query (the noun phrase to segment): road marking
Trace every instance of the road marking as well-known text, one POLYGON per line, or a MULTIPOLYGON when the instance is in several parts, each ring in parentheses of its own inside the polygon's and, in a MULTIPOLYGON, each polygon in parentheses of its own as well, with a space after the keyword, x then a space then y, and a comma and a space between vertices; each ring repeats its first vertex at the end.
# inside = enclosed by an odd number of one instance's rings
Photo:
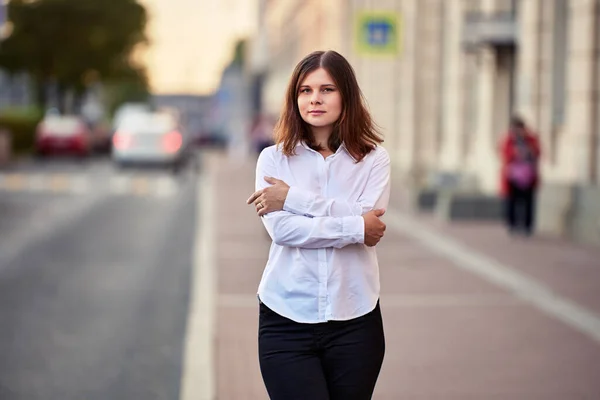
POLYGON ((213 186, 211 177, 207 174, 202 174, 196 188, 199 205, 199 211, 196 218, 196 227, 192 277, 191 299, 187 323, 184 363, 181 386, 180 400, 214 400, 216 396, 214 362, 215 332, 215 302, 217 281, 214 251, 213 186))
POLYGON ((106 184, 105 178, 108 180, 108 189, 110 193, 120 195, 149 196, 160 198, 169 198, 176 194, 179 189, 179 184, 173 177, 161 176, 155 178, 123 176, 114 176, 101 178, 88 176, 80 174, 45 174, 35 173, 29 174, 11 173, 9 174, 0 174, 0 191, 40 193, 45 193, 83 195, 104 189, 106 184), (93 179, 102 181, 92 183, 93 179))
POLYGON ((123 194, 127 193, 129 185, 129 179, 128 177, 120 176, 116 176, 111 178, 109 186, 112 193, 117 194, 123 194))
POLYGON ((28 187, 29 191, 34 192, 40 192, 46 190, 45 178, 41 175, 34 175, 29 178, 28 185, 28 187))
POLYGON ((72 179, 71 186, 71 190, 73 193, 80 194, 84 194, 89 193, 90 189, 90 184, 89 179, 85 179, 87 178, 83 176, 77 176, 72 179))
POLYGON ((147 179, 145 178, 134 178, 133 182, 132 183, 132 192, 136 195, 140 196, 144 196, 148 194, 149 190, 149 184, 147 179))
POLYGON ((18 174, 14 173, 16 174, 10 174, 6 176, 3 183, 5 188, 11 191, 16 191, 21 190, 24 188, 25 184, 25 180, 23 175, 22 174, 18 174))
POLYGON ((480 277, 512 293, 518 298, 523 299, 549 315, 559 320, 596 341, 600 343, 600 316, 568 299, 553 293, 550 288, 519 272, 516 268, 506 265, 473 250, 468 247, 425 227, 413 218, 389 209, 384 217, 388 226, 419 241, 432 251, 451 261, 456 266, 480 277))
POLYGON ((156 183, 155 192, 158 197, 169 197, 175 194, 177 190, 177 186, 176 182, 174 182, 172 178, 166 177, 160 177, 156 183))
POLYGON ((55 175, 51 176, 50 181, 50 188, 55 192, 66 192, 69 187, 69 180, 66 175, 60 174, 55 175))

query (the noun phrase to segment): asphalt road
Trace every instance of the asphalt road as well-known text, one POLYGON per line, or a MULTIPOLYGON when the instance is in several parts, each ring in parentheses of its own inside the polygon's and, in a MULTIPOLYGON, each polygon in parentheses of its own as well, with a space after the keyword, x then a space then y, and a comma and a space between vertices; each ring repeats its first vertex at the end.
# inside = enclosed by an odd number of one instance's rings
POLYGON ((180 177, 159 171, 118 171, 106 160, 97 159, 84 163, 69 161, 26 162, 9 171, 0 171, 0 400, 137 399, 177 399, 179 392, 192 260, 196 207, 194 174, 187 170, 180 177))

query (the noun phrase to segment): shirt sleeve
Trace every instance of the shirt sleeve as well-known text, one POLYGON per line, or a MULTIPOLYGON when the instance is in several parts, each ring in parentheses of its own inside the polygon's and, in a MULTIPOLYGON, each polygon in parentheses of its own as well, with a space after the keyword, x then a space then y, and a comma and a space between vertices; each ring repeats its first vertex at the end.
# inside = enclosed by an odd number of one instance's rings
MULTIPOLYGON (((341 248, 351 244, 364 243, 364 221, 361 215, 355 216, 333 217, 332 216, 316 217, 295 214, 287 211, 278 211, 264 215, 261 219, 270 236, 275 243, 282 246, 306 248, 326 248, 330 247, 341 248)), ((268 148, 261 152, 257 163, 255 187, 259 190, 269 186, 264 180, 265 176, 278 177, 277 170, 273 161, 273 154, 274 148, 268 148)))
POLYGON ((387 209, 389 204, 390 188, 390 159, 388 153, 383 147, 379 147, 365 187, 357 202, 350 202, 338 199, 328 198, 316 193, 303 190, 297 187, 291 186, 288 193, 282 210, 295 214, 319 217, 331 216, 335 217, 360 216, 371 210, 380 208, 387 209))
POLYGON ((315 249, 332 247, 341 248, 351 244, 364 244, 364 221, 361 216, 337 217, 315 217, 303 216, 283 211, 278 211, 263 215, 262 221, 275 244, 283 246, 315 249))

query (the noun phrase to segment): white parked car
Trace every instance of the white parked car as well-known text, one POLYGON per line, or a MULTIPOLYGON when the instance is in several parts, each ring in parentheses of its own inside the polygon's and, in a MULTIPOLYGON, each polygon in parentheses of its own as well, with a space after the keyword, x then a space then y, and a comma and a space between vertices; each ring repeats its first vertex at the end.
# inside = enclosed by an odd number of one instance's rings
POLYGON ((148 112, 144 113, 132 113, 121 120, 113 137, 112 158, 119 166, 144 165, 155 165, 171 167, 176 171, 188 160, 189 154, 188 138, 176 117, 173 113, 161 112, 148 112))
POLYGON ((152 111, 151 106, 145 103, 125 103, 118 108, 114 115, 113 122, 113 133, 122 122, 126 118, 130 115, 140 113, 148 113, 152 111))

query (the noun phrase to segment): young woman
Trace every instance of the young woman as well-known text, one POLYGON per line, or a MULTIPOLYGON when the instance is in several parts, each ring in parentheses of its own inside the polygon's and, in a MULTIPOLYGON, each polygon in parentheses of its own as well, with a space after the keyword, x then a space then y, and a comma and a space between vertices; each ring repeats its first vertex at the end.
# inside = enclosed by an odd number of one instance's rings
POLYGON ((385 225, 380 219, 388 205, 390 189, 390 160, 365 105, 353 69, 344 57, 333 51, 313 53, 304 58, 295 69, 288 87, 283 112, 275 129, 276 145, 263 149, 257 162, 256 191, 248 200, 256 209, 273 241, 259 288, 259 358, 263 381, 272 400, 365 400, 371 398, 384 358, 385 343, 379 300, 379 272, 375 246, 384 235, 385 225))

